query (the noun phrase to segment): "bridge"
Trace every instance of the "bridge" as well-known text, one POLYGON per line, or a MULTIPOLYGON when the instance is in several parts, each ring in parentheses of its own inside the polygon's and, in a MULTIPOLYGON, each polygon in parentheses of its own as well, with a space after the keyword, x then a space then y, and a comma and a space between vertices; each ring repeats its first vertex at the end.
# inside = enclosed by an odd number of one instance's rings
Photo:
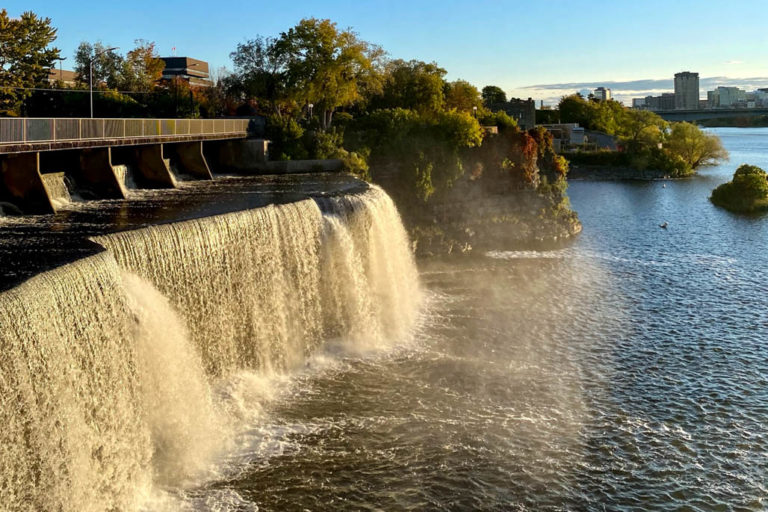
POLYGON ((74 187, 86 197, 118 199, 126 197, 126 172, 142 188, 175 188, 177 184, 174 172, 198 179, 212 179, 211 163, 223 172, 230 169, 239 159, 266 160, 266 140, 247 139, 250 119, 132 119, 50 118, 2 118, 0 122, 0 201, 12 204, 24 213, 55 213, 61 195, 68 196, 68 189, 74 187))
POLYGON ((733 109, 709 109, 687 110, 670 110, 654 111, 666 121, 674 122, 685 121, 690 122, 715 119, 738 117, 751 117, 764 115, 768 115, 768 108, 737 108, 733 109))

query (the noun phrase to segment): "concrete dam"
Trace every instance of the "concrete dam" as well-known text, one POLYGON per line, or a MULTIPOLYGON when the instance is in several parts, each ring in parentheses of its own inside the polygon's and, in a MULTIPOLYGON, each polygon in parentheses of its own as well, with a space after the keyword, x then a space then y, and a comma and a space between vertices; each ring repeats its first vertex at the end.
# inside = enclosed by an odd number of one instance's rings
MULTIPOLYGON (((151 156, 172 177, 166 189, 144 188, 141 151, 134 148, 120 156, 121 162, 102 160, 100 174, 110 166, 121 193, 99 199, 81 192, 94 183, 83 171, 92 155, 73 157, 55 181, 45 175, 56 168, 55 150, 37 148, 4 159, 4 196, 17 208, 49 202, 56 214, 0 216, 0 401, 0 502, 6 510, 142 510, 220 474, 223 460, 236 460, 243 448, 239 442, 258 422, 258 408, 247 406, 261 379, 277 379, 306 365, 316 354, 342 346, 358 351, 375 350, 409 336, 416 322, 422 295, 404 227, 391 200, 381 189, 337 172, 271 176, 218 173, 215 162, 207 180, 189 178, 182 149, 173 148, 170 163, 163 149, 151 156), (11 175, 30 163, 35 166, 26 196, 11 175), (41 202, 26 202, 35 189, 41 202)), ((114 158, 112 147, 101 155, 114 158)))

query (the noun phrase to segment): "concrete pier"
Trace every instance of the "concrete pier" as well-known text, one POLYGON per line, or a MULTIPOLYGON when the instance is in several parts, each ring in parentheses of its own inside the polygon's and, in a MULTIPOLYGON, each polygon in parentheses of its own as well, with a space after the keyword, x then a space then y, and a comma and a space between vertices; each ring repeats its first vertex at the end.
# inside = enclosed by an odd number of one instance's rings
POLYGON ((140 175, 144 184, 151 188, 176 188, 176 181, 170 170, 169 162, 164 155, 164 144, 152 144, 154 145, 138 146, 134 147, 135 163, 135 169, 140 175))
POLYGON ((48 193, 40 173, 40 157, 38 153, 3 154, 0 158, 0 170, 2 189, 0 193, 0 197, 16 206, 25 214, 38 214, 55 213, 55 208, 48 193))
POLYGON ((203 151, 203 141, 191 142, 166 145, 167 148, 171 149, 172 158, 175 162, 182 172, 203 180, 212 180, 213 176, 203 151))
POLYGON ((124 176, 119 176, 112 164, 111 148, 83 149, 80 154, 80 166, 76 178, 80 186, 89 190, 95 197, 107 199, 124 199, 127 195, 124 184, 124 176))

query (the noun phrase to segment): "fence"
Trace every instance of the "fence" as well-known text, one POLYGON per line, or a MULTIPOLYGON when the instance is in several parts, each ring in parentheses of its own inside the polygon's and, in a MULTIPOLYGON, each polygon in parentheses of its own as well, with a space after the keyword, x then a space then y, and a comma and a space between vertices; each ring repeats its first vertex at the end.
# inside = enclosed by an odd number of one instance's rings
POLYGON ((12 144, 42 142, 71 141, 94 139, 117 139, 147 137, 164 137, 190 135, 199 135, 236 134, 242 136, 247 134, 250 119, 101 119, 79 118, 0 118, 0 144, 12 144))

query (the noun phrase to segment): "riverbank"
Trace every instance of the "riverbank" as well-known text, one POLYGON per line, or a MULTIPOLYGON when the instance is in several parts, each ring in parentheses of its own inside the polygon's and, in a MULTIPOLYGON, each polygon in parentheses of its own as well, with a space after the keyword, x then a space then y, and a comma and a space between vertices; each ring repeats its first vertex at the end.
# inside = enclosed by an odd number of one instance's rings
POLYGON ((666 171, 655 169, 643 169, 641 170, 628 167, 604 165, 571 164, 570 170, 568 176, 568 181, 614 181, 629 180, 648 181, 678 179, 684 179, 690 176, 680 177, 671 177, 666 171))

